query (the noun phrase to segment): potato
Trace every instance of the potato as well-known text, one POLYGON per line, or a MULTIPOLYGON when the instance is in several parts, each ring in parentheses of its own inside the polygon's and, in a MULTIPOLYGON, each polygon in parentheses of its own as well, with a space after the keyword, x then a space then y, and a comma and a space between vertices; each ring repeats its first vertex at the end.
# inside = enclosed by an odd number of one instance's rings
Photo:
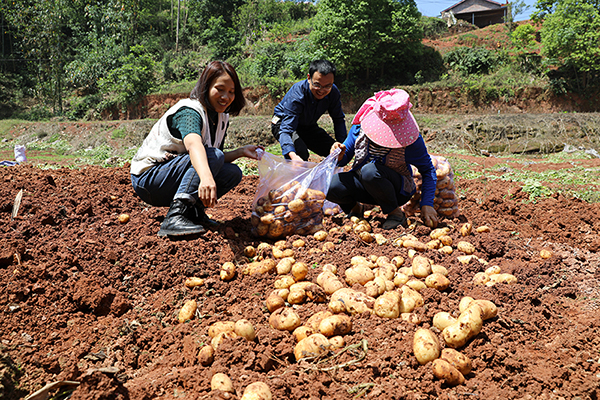
POLYGON ((252 246, 247 246, 244 250, 244 255, 249 258, 252 258, 256 256, 256 249, 252 246))
POLYGON ((485 233, 490 232, 490 228, 487 226, 481 226, 476 228, 476 232, 481 233, 485 233))
POLYGON ((444 254, 449 255, 453 253, 453 248, 450 246, 444 246, 437 250, 440 252, 444 254))
POLYGON ((470 306, 457 318, 457 322, 445 328, 442 332, 442 336, 447 345, 453 348, 461 347, 470 339, 478 334, 481 330, 483 322, 481 315, 482 313, 480 306, 470 306))
POLYGON ((423 306, 424 302, 423 297, 416 291, 408 286, 405 285, 400 288, 401 299, 400 300, 400 313, 408 313, 412 312, 415 308, 423 306))
POLYGON ((439 239, 434 239, 436 240, 430 240, 430 241, 426 243, 427 248, 430 249, 438 249, 442 247, 443 245, 439 239))
POLYGON ((291 271, 292 275, 294 278, 296 282, 303 280, 304 280, 307 275, 309 270, 307 265, 305 263, 301 262, 296 262, 298 263, 293 264, 291 271))
POLYGON ((178 319, 179 323, 183 323, 193 318, 197 309, 197 304, 195 300, 188 300, 183 306, 180 310, 178 315, 178 319))
POLYGON ((501 268, 499 267, 500 266, 494 265, 487 268, 484 273, 488 275, 500 274, 501 272, 501 268))
POLYGON ((418 362, 423 365, 438 358, 440 354, 440 344, 437 335, 428 329, 420 328, 415 332, 413 340, 413 351, 418 362))
POLYGON ((462 264, 466 265, 470 263, 473 260, 477 258, 473 255, 463 255, 461 256, 457 256, 457 260, 462 264))
POLYGON ((366 294, 370 296, 375 298, 382 294, 386 291, 386 282, 384 278, 378 276, 372 281, 370 281, 365 284, 366 294))
POLYGON ((441 331, 442 331, 447 327, 455 323, 456 322, 456 318, 452 317, 452 315, 447 312, 439 312, 434 315, 433 322, 433 326, 434 326, 441 331))
POLYGON ((412 269, 412 267, 400 267, 398 270, 398 272, 406 275, 410 277, 413 277, 414 275, 412 269))
POLYGON ((397 272, 394 277, 394 285, 397 287, 399 287, 403 285, 409 281, 410 277, 407 275, 403 273, 399 272, 397 272))
POLYGON ((350 261, 351 266, 361 265, 363 264, 369 266, 370 268, 374 268, 375 266, 370 260, 363 256, 353 256, 350 261))
POLYGON ((345 345, 345 341, 343 337, 341 336, 335 336, 328 339, 332 349, 340 349, 344 347, 345 345))
POLYGON ((295 248, 300 248, 305 246, 305 241, 301 239, 297 239, 292 242, 292 246, 295 248))
POLYGON ((517 283, 517 279, 514 275, 506 273, 502 273, 498 274, 490 275, 490 280, 486 285, 499 283, 510 284, 515 284, 517 283))
POLYGON ((300 304, 304 302, 305 302, 307 296, 305 290, 302 288, 298 287, 294 289, 293 290, 290 286, 290 292, 288 296, 287 302, 291 304, 300 304))
POLYGON ((226 262, 221 266, 220 275, 221 280, 225 281, 229 281, 233 279, 235 275, 236 271, 236 265, 231 262, 226 262))
POLYGON ((231 321, 220 321, 212 324, 208 329, 208 333, 209 337, 213 338, 217 336, 219 334, 223 332, 234 332, 235 330, 235 322, 231 321))
POLYGON ((254 382, 246 387, 240 400, 272 400, 272 395, 270 389, 266 383, 260 382, 254 382))
POLYGON ((295 261, 293 257, 285 257, 280 259, 276 266, 276 270, 278 275, 282 275, 289 274, 291 271, 292 265, 293 265, 295 261))
POLYGON ((484 285, 490 280, 489 275, 484 272, 479 272, 475 274, 473 278, 473 284, 478 285, 484 285))
POLYGON ((333 293, 329 305, 330 310, 335 313, 346 312, 352 315, 367 312, 372 313, 375 300, 374 298, 363 293, 355 291, 349 288, 342 288, 333 293))
POLYGON ((392 318, 397 318, 400 314, 400 301, 401 297, 399 292, 395 291, 390 291, 385 293, 376 299, 373 307, 373 311, 380 317, 394 319, 392 318))
POLYGON ((465 296, 461 298, 458 308, 460 313, 464 312, 471 304, 474 300, 473 298, 468 296, 465 296))
POLYGON ((390 263, 384 263, 384 264, 374 270, 375 276, 376 277, 381 277, 385 279, 386 280, 393 280, 394 277, 397 270, 397 268, 394 264, 390 263))
POLYGON ((314 330, 313 331, 317 332, 319 331, 319 327, 322 320, 328 317, 334 315, 329 311, 319 311, 310 317, 307 321, 305 325, 310 328, 314 330))
POLYGON ((383 245, 387 244, 389 240, 383 235, 379 233, 377 233, 373 235, 373 237, 375 241, 378 245, 383 245))
POLYGON ((344 287, 343 282, 339 281, 336 275, 332 272, 328 270, 324 270, 321 274, 319 274, 317 278, 317 282, 324 290, 328 294, 332 294, 336 291, 344 287))
POLYGON ((204 345, 200 350, 198 355, 198 359, 199 363, 203 366, 209 366, 213 363, 214 359, 214 348, 210 345, 204 345))
POLYGON ((434 273, 430 275, 425 279, 425 284, 430 288, 437 289, 435 290, 441 291, 445 290, 450 286, 450 282, 448 278, 440 273, 434 273))
POLYGON ((275 329, 284 331, 282 330, 292 331, 301 325, 301 321, 298 315, 292 308, 288 307, 284 307, 276 310, 270 315, 269 320, 269 324, 275 329))
POLYGON ((418 314, 412 313, 400 313, 400 318, 404 321, 412 324, 417 325, 421 323, 421 319, 418 314))
POLYGON ((409 287, 418 292, 427 287, 427 286, 424 282, 417 279, 412 278, 407 281, 405 285, 409 287))
POLYGON ((326 239, 328 234, 327 233, 326 231, 322 231, 322 230, 317 232, 313 235, 316 240, 321 242, 325 240, 326 239))
POLYGON ((265 302, 267 308, 271 313, 280 308, 285 307, 285 300, 279 295, 275 293, 271 293, 267 298, 265 302))
POLYGON ((375 278, 374 272, 370 268, 363 264, 359 264, 345 270, 345 279, 348 285, 351 286, 357 283, 361 285, 364 285, 375 278))
POLYGON ((300 342, 303 339, 315 333, 314 329, 308 326, 299 326, 299 327, 295 329, 292 333, 296 341, 296 342, 300 342))
POLYGON ((405 260, 403 257, 399 256, 396 256, 392 258, 391 263, 395 265, 398 269, 399 268, 403 265, 405 260))
POLYGON ((216 351, 220 345, 226 340, 224 339, 234 339, 238 337, 233 331, 224 331, 226 332, 221 332, 214 337, 211 341, 211 345, 216 351))
POLYGON ((473 227, 471 223, 467 222, 468 223, 463 224, 459 230, 460 234, 464 237, 468 236, 471 234, 473 227))
POLYGON ((452 386, 460 385, 464 383, 465 379, 462 373, 447 361, 443 359, 435 359, 432 364, 432 371, 434 376, 439 379, 444 380, 445 383, 452 386))
POLYGON ((479 299, 472 302, 480 307, 482 312, 481 316, 484 321, 488 319, 496 317, 498 312, 497 306, 492 302, 488 300, 479 300, 479 299))
POLYGON ((295 283, 296 283, 294 278, 289 275, 285 275, 275 281, 274 283, 274 287, 278 289, 281 289, 288 288, 295 283))
POLYGON ((283 250, 277 247, 273 247, 272 250, 273 257, 276 259, 280 259, 283 258, 283 250))
POLYGON ((350 317, 346 315, 341 314, 339 315, 334 315, 324 318, 319 325, 319 332, 325 336, 328 337, 336 336, 340 335, 344 335, 350 332, 352 328, 352 321, 350 317))
POLYGON ((118 219, 121 224, 125 224, 126 223, 130 220, 130 216, 127 214, 120 214, 118 217, 118 219))
POLYGON ((428 276, 432 273, 431 264, 428 258, 418 255, 413 258, 412 263, 412 271, 414 276, 418 278, 424 278, 428 276))
POLYGON ((327 352, 331 346, 327 337, 320 333, 316 333, 297 343, 294 349, 294 354, 297 361, 301 360, 303 358, 312 357, 316 357, 327 352))
POLYGON ((184 285, 189 288, 193 288, 194 287, 203 285, 204 281, 204 279, 197 277, 190 277, 186 279, 184 285))
POLYGON ((448 270, 443 266, 438 264, 434 264, 431 266, 432 272, 432 273, 436 273, 441 274, 447 277, 448 273, 448 270))
POLYGON ((411 249, 422 252, 426 251, 428 249, 426 245, 426 244, 423 243, 417 240, 406 240, 402 242, 403 247, 410 249, 411 249))
POLYGON ((235 334, 246 339, 248 341, 254 341, 256 335, 255 330, 253 326, 247 319, 242 319, 235 322, 234 330, 235 334))
POLYGON ((454 349, 446 348, 442 350, 440 358, 446 361, 458 370, 464 375, 468 375, 471 371, 472 367, 472 362, 470 358, 454 349))
POLYGON ((361 240, 366 243, 372 243, 375 239, 373 235, 371 233, 367 232, 360 232, 358 235, 361 240))
POLYGON ((242 272, 244 275, 265 274, 269 273, 274 272, 277 264, 275 260, 268 258, 259 261, 253 262, 246 265, 242 272))
POLYGON ((450 236, 444 235, 442 236, 440 236, 439 239, 443 246, 450 246, 453 244, 453 240, 450 236))
POLYGON ((468 242, 463 241, 459 241, 456 246, 457 250, 458 250, 468 255, 474 254, 475 250, 475 246, 472 244, 468 242))
POLYGON ((433 229, 430 233, 430 238, 434 240, 438 239, 442 236, 443 236, 447 235, 450 231, 450 228, 446 227, 441 227, 443 228, 439 228, 433 229))
POLYGON ((211 380, 211 391, 217 390, 221 390, 221 391, 233 393, 234 391, 232 382, 230 378, 226 375, 222 373, 216 373, 211 380))
POLYGON ((335 246, 333 242, 325 242, 323 245, 322 250, 323 252, 327 252, 332 251, 334 250, 335 246))

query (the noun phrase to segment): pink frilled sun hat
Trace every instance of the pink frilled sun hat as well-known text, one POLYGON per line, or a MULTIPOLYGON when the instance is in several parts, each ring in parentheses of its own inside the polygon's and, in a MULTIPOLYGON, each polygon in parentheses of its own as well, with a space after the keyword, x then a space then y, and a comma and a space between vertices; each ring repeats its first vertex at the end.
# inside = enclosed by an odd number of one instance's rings
POLYGON ((409 96, 406 91, 399 89, 390 89, 392 90, 378 92, 372 97, 367 99, 353 119, 353 124, 360 124, 362 129, 370 140, 381 146, 391 148, 398 148, 405 147, 415 142, 419 136, 419 128, 415 119, 410 110, 412 106, 409 100, 409 96))

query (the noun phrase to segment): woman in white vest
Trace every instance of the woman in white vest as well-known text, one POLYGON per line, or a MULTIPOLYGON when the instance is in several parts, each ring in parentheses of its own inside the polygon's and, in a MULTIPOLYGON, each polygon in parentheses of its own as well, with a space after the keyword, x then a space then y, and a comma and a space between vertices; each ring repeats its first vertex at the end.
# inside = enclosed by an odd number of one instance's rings
POLYGON ((204 208, 215 206, 219 198, 239 184, 242 178, 241 168, 231 162, 241 157, 257 159, 256 150, 262 146, 247 145, 231 151, 222 151, 228 125, 229 115, 237 115, 245 104, 241 86, 235 69, 228 63, 221 61, 212 61, 204 70, 189 98, 181 100, 167 111, 155 124, 132 160, 130 170, 133 189, 144 202, 156 206, 170 207, 158 232, 158 236, 181 236, 204 233, 206 228, 218 224, 206 216, 204 208))

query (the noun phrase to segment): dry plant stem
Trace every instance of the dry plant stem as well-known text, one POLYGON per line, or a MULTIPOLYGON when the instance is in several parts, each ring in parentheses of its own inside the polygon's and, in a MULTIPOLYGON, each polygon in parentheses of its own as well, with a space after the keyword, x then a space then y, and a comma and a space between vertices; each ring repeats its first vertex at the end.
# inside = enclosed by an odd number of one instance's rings
POLYGON ((20 206, 23 194, 23 189, 21 189, 16 196, 15 199, 11 216, 11 220, 12 220, 17 216, 20 206))
POLYGON ((356 359, 347 362, 342 364, 335 365, 330 367, 322 368, 316 366, 312 366, 308 369, 318 370, 323 372, 327 371, 331 371, 342 368, 359 363, 361 361, 366 357, 368 350, 368 343, 366 339, 362 339, 359 343, 347 346, 339 352, 330 357, 317 361, 320 363, 330 361, 342 354, 346 351, 360 348, 362 351, 356 359))
POLYGON ((375 384, 373 383, 365 383, 354 386, 346 391, 350 394, 358 392, 353 398, 357 398, 365 394, 368 390, 369 389, 375 386, 375 384))

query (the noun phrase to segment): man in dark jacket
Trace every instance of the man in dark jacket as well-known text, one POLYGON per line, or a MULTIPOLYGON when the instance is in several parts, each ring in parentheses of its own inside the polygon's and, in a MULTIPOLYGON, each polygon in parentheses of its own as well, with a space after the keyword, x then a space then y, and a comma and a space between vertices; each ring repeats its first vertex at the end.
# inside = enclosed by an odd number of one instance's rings
POLYGON ((341 105, 340 93, 334 82, 336 70, 334 65, 326 60, 316 60, 311 62, 306 80, 295 83, 281 101, 275 108, 271 126, 273 135, 280 143, 284 157, 293 160, 308 160, 310 150, 321 156, 329 155, 333 145, 344 141, 347 135, 347 131, 341 105), (335 140, 324 129, 318 126, 317 121, 327 110, 334 124, 335 140))

